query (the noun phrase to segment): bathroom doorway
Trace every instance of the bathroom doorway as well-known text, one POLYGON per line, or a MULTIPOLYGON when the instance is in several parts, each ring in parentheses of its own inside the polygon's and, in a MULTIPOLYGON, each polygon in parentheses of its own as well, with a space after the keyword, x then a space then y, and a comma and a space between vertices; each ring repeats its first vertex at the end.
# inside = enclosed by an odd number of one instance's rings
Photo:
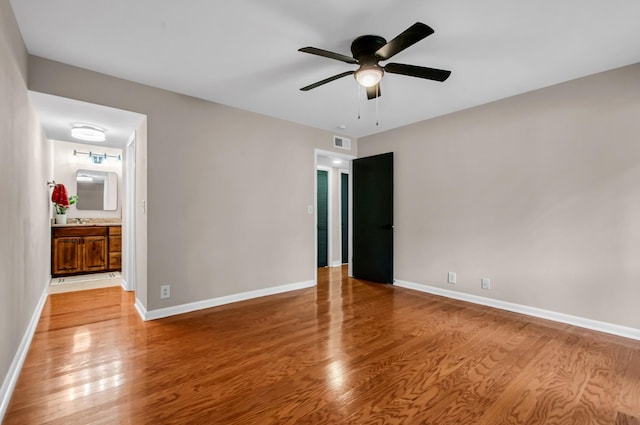
MULTIPOLYGON (((57 269, 54 244, 51 255, 52 275, 49 293, 53 293, 120 285, 126 290, 135 290, 136 234, 136 154, 137 132, 142 133, 142 142, 146 147, 146 115, 31 91, 29 93, 53 152, 53 169, 51 178, 52 184, 63 184, 69 195, 81 194, 81 199, 67 210, 67 226, 78 232, 81 228, 104 227, 104 235, 92 236, 93 261, 97 255, 99 267, 84 267, 89 250, 80 246, 77 251, 71 251, 72 264, 76 254, 78 268, 70 267, 68 275, 63 269, 57 269), (71 134, 75 128, 97 129, 103 133, 103 140, 91 140, 79 139, 71 134), (99 181, 102 174, 113 176, 109 185, 99 181), (98 203, 81 203, 92 198, 98 203)), ((52 220, 52 236, 55 241, 56 233, 66 236, 52 220)), ((79 235, 69 234, 77 239, 79 235)), ((54 212, 52 206, 51 219, 54 212)))

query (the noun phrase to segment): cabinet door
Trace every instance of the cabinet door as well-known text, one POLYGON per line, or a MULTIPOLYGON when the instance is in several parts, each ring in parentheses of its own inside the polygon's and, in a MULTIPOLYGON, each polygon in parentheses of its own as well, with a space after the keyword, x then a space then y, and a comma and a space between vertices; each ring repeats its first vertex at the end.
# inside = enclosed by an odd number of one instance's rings
POLYGON ((105 270, 107 266, 106 262, 107 254, 107 241, 105 236, 86 236, 83 238, 84 242, 84 271, 98 271, 105 270))
POLYGON ((61 237, 53 240, 53 275, 56 275, 68 273, 75 273, 83 271, 82 238, 78 237, 61 237))

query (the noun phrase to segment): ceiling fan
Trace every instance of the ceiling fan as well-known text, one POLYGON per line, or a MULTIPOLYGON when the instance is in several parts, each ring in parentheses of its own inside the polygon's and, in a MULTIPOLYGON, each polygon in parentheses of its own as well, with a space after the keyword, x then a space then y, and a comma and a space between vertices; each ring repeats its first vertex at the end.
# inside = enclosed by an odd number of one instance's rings
POLYGON ((389 63, 383 66, 378 62, 385 61, 419 41, 434 33, 434 29, 423 23, 417 22, 411 26, 388 43, 382 36, 372 35, 366 35, 358 37, 351 44, 352 57, 312 47, 303 47, 299 51, 341 61, 350 64, 360 65, 358 69, 341 73, 301 88, 300 91, 308 91, 335 80, 353 74, 358 83, 366 88, 368 99, 373 99, 381 95, 379 83, 385 72, 444 82, 450 75, 452 71, 397 63, 389 63))

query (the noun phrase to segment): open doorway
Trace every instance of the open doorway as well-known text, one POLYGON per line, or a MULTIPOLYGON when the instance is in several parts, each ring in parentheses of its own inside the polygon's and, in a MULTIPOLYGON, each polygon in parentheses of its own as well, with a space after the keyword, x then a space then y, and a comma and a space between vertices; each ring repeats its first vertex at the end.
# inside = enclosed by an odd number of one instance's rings
POLYGON ((66 211, 65 224, 56 224, 52 210, 52 250, 51 261, 53 278, 50 293, 87 289, 98 287, 120 285, 126 290, 135 290, 136 236, 136 175, 146 171, 146 167, 136 167, 136 133, 142 132, 142 145, 146 147, 146 115, 42 93, 30 91, 29 93, 53 152, 52 185, 63 184, 69 195, 81 195, 77 203, 66 211), (71 130, 77 128, 98 129, 105 136, 100 140, 78 139, 71 130), (109 184, 101 184, 99 177, 103 174, 111 179, 109 184), (56 256, 58 236, 61 241, 61 256, 56 256), (97 188, 104 191, 94 197, 90 196, 97 188), (81 201, 88 201, 93 198, 95 202, 81 205, 81 201), (89 233, 81 234, 84 229, 89 233))
POLYGON ((349 259, 351 255, 351 228, 350 221, 351 213, 350 188, 351 184, 350 175, 351 160, 356 158, 354 156, 328 151, 316 150, 315 155, 315 240, 316 268, 327 267, 339 267, 349 263, 349 259))

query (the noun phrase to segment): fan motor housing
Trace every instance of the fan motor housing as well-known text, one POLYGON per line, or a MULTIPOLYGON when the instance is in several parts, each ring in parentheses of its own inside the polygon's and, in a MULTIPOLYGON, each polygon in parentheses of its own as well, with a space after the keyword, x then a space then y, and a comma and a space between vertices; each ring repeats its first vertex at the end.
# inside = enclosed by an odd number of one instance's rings
POLYGON ((375 35, 365 35, 356 38, 351 45, 351 51, 354 58, 362 65, 376 65, 379 59, 375 56, 375 52, 386 44, 387 42, 383 37, 375 35))

